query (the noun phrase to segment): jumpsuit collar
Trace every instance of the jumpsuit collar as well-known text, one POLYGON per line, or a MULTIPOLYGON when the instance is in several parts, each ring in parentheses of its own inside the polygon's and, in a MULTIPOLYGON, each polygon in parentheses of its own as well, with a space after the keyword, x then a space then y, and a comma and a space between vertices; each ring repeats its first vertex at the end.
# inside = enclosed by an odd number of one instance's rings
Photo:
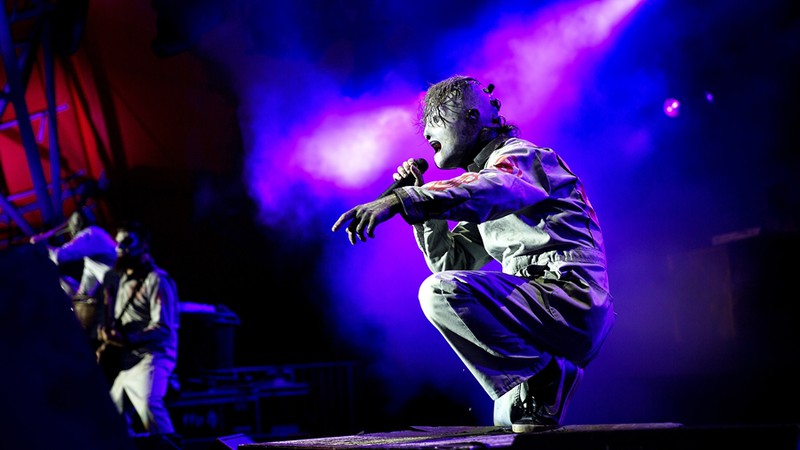
POLYGON ((496 150, 503 146, 509 137, 508 135, 500 135, 491 141, 478 153, 473 162, 467 168, 469 172, 477 172, 483 169, 491 154, 496 150))

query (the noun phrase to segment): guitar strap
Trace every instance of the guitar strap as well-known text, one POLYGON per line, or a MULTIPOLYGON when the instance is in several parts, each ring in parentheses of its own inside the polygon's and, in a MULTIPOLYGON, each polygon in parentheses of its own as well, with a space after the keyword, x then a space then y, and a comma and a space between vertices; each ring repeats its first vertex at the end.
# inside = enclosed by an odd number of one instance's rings
MULTIPOLYGON (((138 283, 136 291, 131 294, 124 306, 116 316, 112 318, 111 322, 107 325, 109 329, 115 329, 117 326, 123 315, 136 297, 137 294, 143 289, 147 274, 136 278, 138 283)), ((114 297, 116 303, 116 297, 119 291, 121 279, 118 279, 116 285, 116 289, 114 289, 113 294, 109 292, 106 293, 107 298, 114 297)), ((105 303, 109 306, 108 302, 105 303)))
MULTIPOLYGON (((109 380, 113 380, 119 370, 130 368, 139 361, 140 357, 136 356, 129 352, 116 347, 111 347, 112 355, 109 356, 106 351, 103 352, 104 356, 102 364, 109 380)), ((138 284, 135 292, 132 293, 121 310, 109 325, 109 329, 115 329, 125 312, 144 286, 145 277, 137 277, 138 284)))
POLYGON ((136 291, 132 293, 126 302, 123 308, 119 313, 113 320, 111 324, 111 329, 116 328, 117 323, 120 321, 122 316, 126 311, 136 297, 137 294, 142 291, 145 283, 145 277, 139 277, 136 279, 138 283, 136 291))

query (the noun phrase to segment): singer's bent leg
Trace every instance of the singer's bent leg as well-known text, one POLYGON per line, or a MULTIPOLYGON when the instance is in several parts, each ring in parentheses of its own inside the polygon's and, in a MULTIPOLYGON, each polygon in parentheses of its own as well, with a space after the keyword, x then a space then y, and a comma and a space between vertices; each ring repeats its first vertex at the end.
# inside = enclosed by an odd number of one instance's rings
POLYGON ((540 293, 529 284, 529 280, 499 272, 473 271, 444 271, 429 276, 420 287, 419 298, 423 312, 428 319, 439 331, 490 397, 494 400, 543 369, 553 357, 537 345, 537 330, 529 328, 531 323, 542 323, 541 317, 549 315, 541 305, 540 293))
POLYGON ((418 294, 423 313, 439 331, 495 403, 495 425, 509 424, 510 390, 542 370, 556 356, 564 357, 582 367, 589 363, 597 353, 615 320, 612 298, 605 287, 605 268, 598 264, 590 262, 578 264, 555 264, 529 279, 499 272, 477 271, 445 271, 433 274, 424 281, 418 294))

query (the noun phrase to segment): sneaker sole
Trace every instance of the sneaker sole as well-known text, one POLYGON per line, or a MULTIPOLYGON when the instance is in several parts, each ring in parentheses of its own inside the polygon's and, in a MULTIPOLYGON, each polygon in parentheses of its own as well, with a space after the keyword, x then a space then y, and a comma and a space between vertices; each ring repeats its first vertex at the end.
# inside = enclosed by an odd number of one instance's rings
POLYGON ((535 424, 531 423, 529 424, 517 423, 513 423, 511 429, 513 433, 528 433, 539 432, 554 429, 559 427, 553 425, 549 425, 535 424))
MULTIPOLYGON (((582 380, 584 373, 583 368, 579 367, 573 365, 575 371, 569 390, 563 393, 564 397, 561 400, 559 421, 565 417, 567 407, 576 391, 578 386, 582 380)), ((524 433, 539 432, 559 428, 561 425, 549 425, 530 422, 519 422, 512 424, 512 432, 517 433, 524 433)))

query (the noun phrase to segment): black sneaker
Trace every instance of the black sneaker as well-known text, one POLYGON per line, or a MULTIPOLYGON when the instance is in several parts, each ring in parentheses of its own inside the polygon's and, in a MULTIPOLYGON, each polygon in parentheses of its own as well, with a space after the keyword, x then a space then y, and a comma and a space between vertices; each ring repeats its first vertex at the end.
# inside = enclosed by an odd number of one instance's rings
POLYGON ((557 371, 557 378, 543 386, 529 385, 528 380, 520 386, 519 395, 512 405, 512 431, 516 433, 523 433, 539 431, 555 428, 561 426, 568 405, 583 375, 583 369, 569 361, 559 357, 554 357, 557 371))

